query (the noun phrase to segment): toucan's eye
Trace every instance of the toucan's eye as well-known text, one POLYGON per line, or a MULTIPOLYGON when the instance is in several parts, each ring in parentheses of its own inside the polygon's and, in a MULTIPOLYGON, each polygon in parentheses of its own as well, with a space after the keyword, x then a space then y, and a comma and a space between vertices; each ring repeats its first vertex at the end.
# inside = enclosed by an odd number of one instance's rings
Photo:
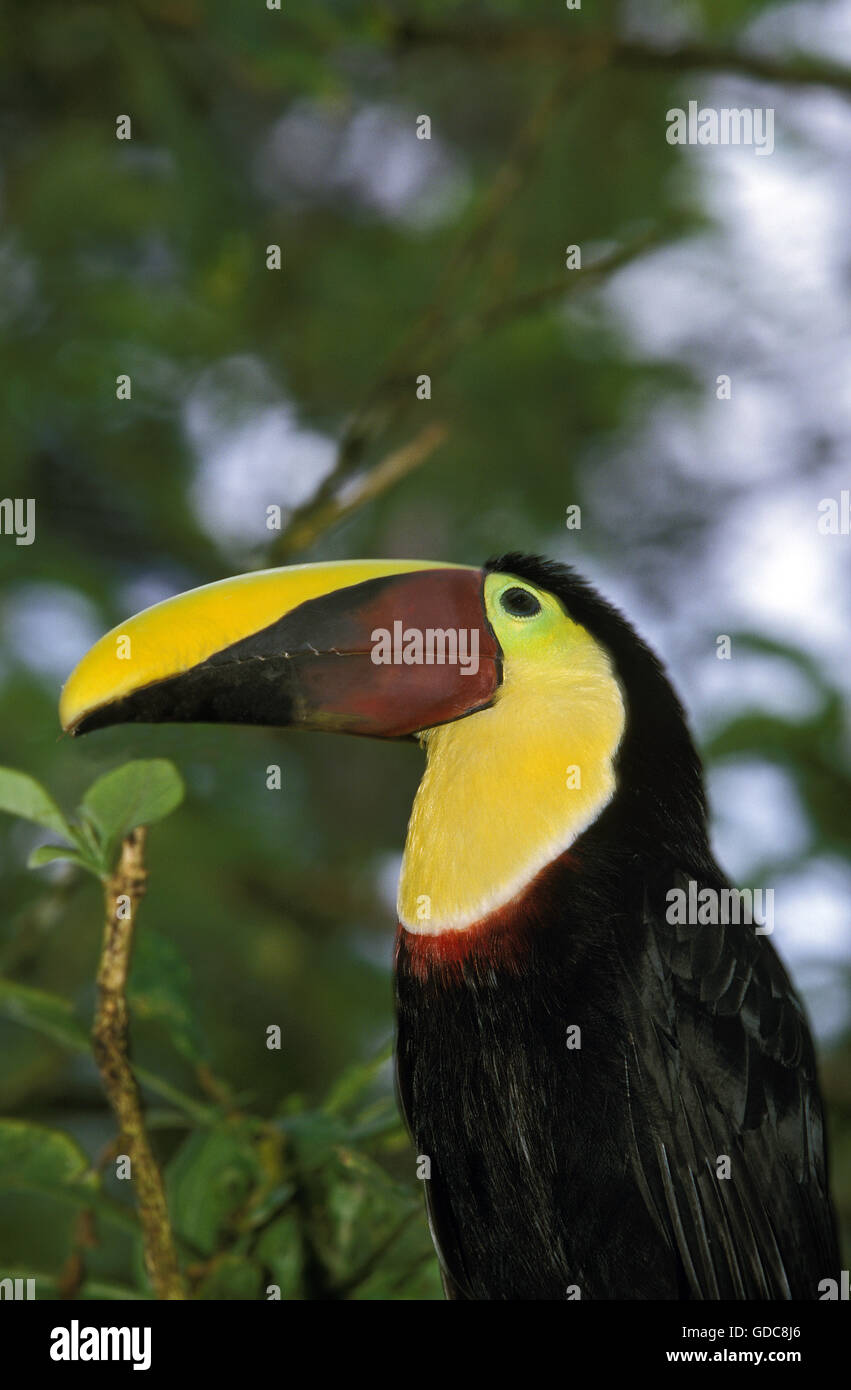
POLYGON ((532 617, 541 611, 541 604, 535 595, 528 590, 518 587, 512 587, 503 592, 500 598, 500 604, 506 612, 515 617, 532 617))

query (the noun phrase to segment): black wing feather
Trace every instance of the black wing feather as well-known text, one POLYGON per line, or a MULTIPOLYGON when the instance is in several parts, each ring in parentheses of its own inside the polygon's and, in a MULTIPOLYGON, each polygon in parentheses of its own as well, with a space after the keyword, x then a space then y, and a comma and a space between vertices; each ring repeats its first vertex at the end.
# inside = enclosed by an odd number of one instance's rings
POLYGON ((770 942, 747 924, 673 926, 645 903, 646 966, 631 982, 630 1043, 626 1066, 635 1160, 641 1189, 659 1227, 676 1250, 691 1298, 816 1299, 819 1280, 834 1274, 838 1261, 825 1174, 823 1124, 812 1045, 803 1009, 770 942), (730 1159, 730 1177, 719 1176, 719 1161, 724 1154, 730 1159))

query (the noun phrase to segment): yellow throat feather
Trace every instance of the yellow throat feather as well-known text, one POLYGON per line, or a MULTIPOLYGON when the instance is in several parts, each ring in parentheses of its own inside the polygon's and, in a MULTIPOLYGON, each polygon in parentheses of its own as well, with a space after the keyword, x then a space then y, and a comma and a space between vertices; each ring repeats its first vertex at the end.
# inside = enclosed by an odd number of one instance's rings
POLYGON ((572 621, 557 598, 529 583, 503 574, 490 574, 485 583, 485 608, 503 651, 503 681, 492 706, 456 722, 426 731, 421 737, 428 763, 412 807, 397 899, 399 920, 408 931, 431 934, 466 928, 510 902, 540 870, 566 850, 599 815, 615 792, 614 760, 625 726, 624 700, 609 657, 585 629, 572 621), (502 595, 519 587, 535 595, 542 611, 532 617, 513 617, 499 607, 502 595))

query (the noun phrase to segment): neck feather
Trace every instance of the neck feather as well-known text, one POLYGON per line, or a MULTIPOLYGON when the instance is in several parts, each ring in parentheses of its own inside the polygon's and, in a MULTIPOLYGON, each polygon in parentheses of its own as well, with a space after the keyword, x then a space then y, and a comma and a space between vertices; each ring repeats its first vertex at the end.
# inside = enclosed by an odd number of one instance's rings
POLYGON ((547 866, 562 856, 612 799, 616 788, 614 760, 625 727, 624 701, 607 655, 589 638, 575 651, 573 661, 505 670, 503 685, 493 706, 461 720, 430 730, 423 737, 428 763, 412 809, 401 874, 398 905, 399 922, 408 933, 428 935, 469 930, 513 902, 547 866))

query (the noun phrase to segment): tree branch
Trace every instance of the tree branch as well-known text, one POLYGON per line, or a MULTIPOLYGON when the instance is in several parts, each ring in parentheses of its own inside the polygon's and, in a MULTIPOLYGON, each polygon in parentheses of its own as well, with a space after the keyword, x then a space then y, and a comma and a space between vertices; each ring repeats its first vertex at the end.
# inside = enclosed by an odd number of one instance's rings
POLYGON ((830 87, 842 93, 851 93, 851 68, 814 55, 792 54, 784 59, 722 46, 693 43, 665 49, 637 40, 626 40, 611 36, 573 33, 568 25, 490 26, 423 25, 411 20, 397 25, 394 36, 397 49, 443 47, 498 59, 515 59, 520 56, 585 64, 590 60, 635 70, 660 70, 675 73, 696 70, 733 72, 757 80, 787 85, 818 85, 830 87))
POLYGON ((272 552, 274 557, 283 560, 308 548, 319 536, 369 501, 373 500, 422 464, 446 439, 448 432, 443 423, 434 423, 427 426, 404 446, 388 455, 373 467, 343 487, 337 495, 326 499, 312 498, 296 511, 272 552))
POLYGON ((791 54, 784 59, 715 46, 687 45, 671 50, 658 49, 644 44, 622 42, 615 45, 612 61, 621 66, 636 69, 681 71, 704 70, 731 72, 760 81, 797 86, 817 85, 830 87, 844 94, 851 94, 851 68, 808 54, 791 54))
POLYGON ((117 869, 105 882, 105 931, 97 978, 98 1001, 93 1030, 94 1054, 109 1101, 117 1119, 122 1142, 127 1146, 137 1199, 146 1268, 157 1299, 176 1300, 186 1297, 171 1230, 162 1178, 146 1132, 139 1089, 129 1061, 129 1015, 126 994, 137 912, 146 887, 146 872, 144 860, 145 830, 137 828, 124 839, 117 869))
POLYGON ((441 341, 447 319, 455 309, 460 286, 478 264, 502 212, 531 173, 535 157, 565 97, 575 84, 575 79, 561 74, 535 106, 519 129, 503 163, 482 196, 471 221, 452 251, 429 303, 391 355, 364 402, 348 422, 339 445, 335 466, 310 499, 294 512, 287 527, 272 548, 272 557, 290 556, 312 544, 322 532, 394 482, 427 457, 445 437, 424 432, 374 468, 380 483, 375 489, 368 483, 344 500, 344 487, 361 469, 369 449, 401 421, 415 403, 412 363, 428 361, 434 343, 441 341))
MULTIPOLYGON (((425 461, 446 439, 449 432, 443 423, 435 423, 425 427, 406 444, 328 495, 322 487, 297 510, 270 552, 270 561, 284 564, 293 556, 305 550, 340 521, 383 493, 425 461)), ((603 280, 647 251, 666 242, 680 228, 656 227, 589 265, 562 275, 461 319, 454 329, 446 329, 428 357, 429 366, 444 365, 459 351, 486 334, 555 302, 563 301, 580 290, 603 280)), ((385 390, 412 390, 409 377, 388 378, 385 390)), ((376 429, 379 434, 383 425, 376 423, 376 429)))
POLYGON ((564 273, 530 289, 496 303, 481 313, 461 320, 455 332, 446 339, 444 350, 447 359, 471 341, 499 328, 507 322, 513 321, 544 308, 548 304, 565 300, 574 293, 595 283, 599 283, 649 250, 664 245, 681 230, 679 226, 661 226, 652 229, 617 248, 589 265, 564 273))
MULTIPOLYGON (((474 214, 447 261, 430 302, 390 356, 362 406, 353 414, 342 435, 335 465, 310 498, 294 511, 285 530, 272 546, 268 558, 272 563, 286 561, 315 543, 319 536, 388 488, 429 457, 446 436, 444 426, 432 426, 368 470, 364 458, 380 438, 399 425, 415 407, 414 374, 421 369, 431 372, 478 336, 537 309, 611 273, 678 230, 663 226, 645 234, 592 265, 553 280, 451 324, 463 289, 479 265, 500 222, 500 216, 533 171, 535 158, 566 98, 576 91, 578 74, 584 79, 608 60, 609 47, 597 40, 582 45, 581 75, 574 68, 558 76, 522 123, 501 166, 480 198, 474 214)), ((430 40, 440 31, 427 30, 430 40)))

